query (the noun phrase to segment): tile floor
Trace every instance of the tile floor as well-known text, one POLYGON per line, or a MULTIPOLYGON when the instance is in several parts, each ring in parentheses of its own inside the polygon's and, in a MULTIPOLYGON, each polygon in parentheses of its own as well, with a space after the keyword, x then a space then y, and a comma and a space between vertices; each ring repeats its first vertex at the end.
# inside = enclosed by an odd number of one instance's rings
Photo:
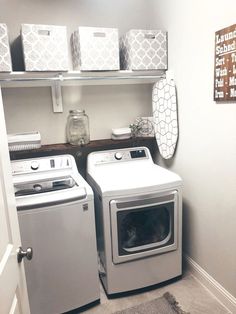
POLYGON ((167 291, 174 295, 179 304, 183 310, 190 312, 192 314, 228 314, 230 313, 224 306, 220 304, 214 296, 200 284, 198 280, 189 272, 185 272, 181 279, 176 280, 164 285, 163 284, 154 289, 151 289, 147 291, 124 296, 116 298, 107 298, 102 286, 101 287, 101 303, 87 310, 83 311, 83 314, 110 314, 116 311, 128 308, 141 303, 146 302, 153 299, 163 295, 167 291))

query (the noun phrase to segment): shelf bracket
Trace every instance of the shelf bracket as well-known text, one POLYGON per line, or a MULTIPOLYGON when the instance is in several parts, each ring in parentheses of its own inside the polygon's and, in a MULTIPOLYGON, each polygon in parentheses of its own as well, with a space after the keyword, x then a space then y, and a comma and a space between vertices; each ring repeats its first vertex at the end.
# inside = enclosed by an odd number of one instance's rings
POLYGON ((53 112, 56 113, 62 113, 63 111, 62 93, 60 82, 61 80, 62 82, 63 78, 60 74, 59 76, 59 80, 54 82, 54 85, 51 86, 52 100, 53 108, 53 112))
POLYGON ((170 70, 167 70, 166 73, 166 79, 169 81, 173 79, 174 81, 174 72, 170 70))

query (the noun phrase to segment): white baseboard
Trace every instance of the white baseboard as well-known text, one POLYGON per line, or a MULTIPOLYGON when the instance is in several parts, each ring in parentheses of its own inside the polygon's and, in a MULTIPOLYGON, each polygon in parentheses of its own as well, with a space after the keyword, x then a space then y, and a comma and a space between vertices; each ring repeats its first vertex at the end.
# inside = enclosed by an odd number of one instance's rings
POLYGON ((200 282, 203 285, 228 309, 232 314, 236 314, 236 298, 232 295, 222 286, 212 277, 202 268, 192 259, 187 255, 185 254, 184 253, 183 257, 187 268, 200 282))

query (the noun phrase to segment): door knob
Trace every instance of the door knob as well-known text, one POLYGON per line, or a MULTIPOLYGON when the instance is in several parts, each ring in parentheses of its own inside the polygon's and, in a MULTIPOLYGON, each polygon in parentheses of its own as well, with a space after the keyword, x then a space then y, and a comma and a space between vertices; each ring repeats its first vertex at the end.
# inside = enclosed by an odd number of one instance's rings
POLYGON ((33 249, 30 247, 26 249, 26 251, 23 250, 22 247, 19 247, 17 251, 17 257, 18 263, 21 263, 23 258, 25 257, 28 259, 26 260, 31 260, 33 256, 33 249))

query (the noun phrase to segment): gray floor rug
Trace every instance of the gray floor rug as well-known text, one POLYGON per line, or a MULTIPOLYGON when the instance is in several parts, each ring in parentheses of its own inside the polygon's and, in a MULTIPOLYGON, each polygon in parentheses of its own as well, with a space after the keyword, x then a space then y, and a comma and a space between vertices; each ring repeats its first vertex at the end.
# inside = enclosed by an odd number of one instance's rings
POLYGON ((127 309, 116 312, 112 314, 190 314, 190 313, 183 311, 178 304, 178 303, 173 295, 172 295, 168 292, 166 292, 163 296, 155 299, 127 309))

